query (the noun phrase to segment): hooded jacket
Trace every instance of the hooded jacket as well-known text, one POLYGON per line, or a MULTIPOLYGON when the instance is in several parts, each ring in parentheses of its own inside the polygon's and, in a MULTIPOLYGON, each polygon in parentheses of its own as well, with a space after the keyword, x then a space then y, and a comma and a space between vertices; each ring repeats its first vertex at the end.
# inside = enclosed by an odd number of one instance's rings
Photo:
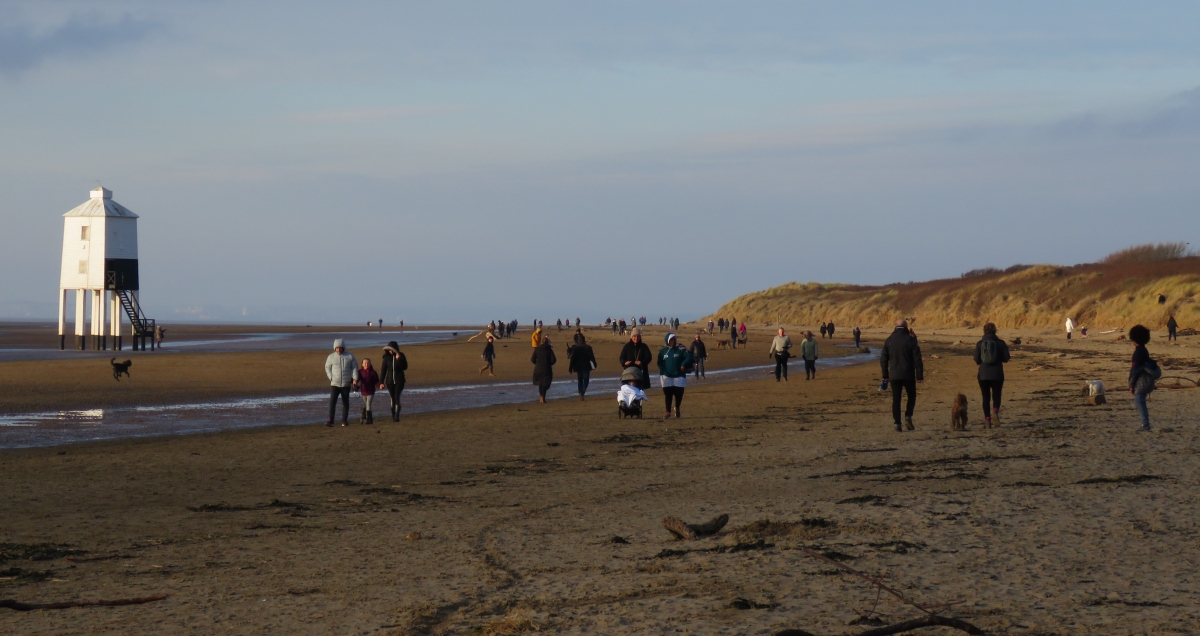
POLYGON ((553 372, 552 367, 557 362, 555 354, 550 344, 543 343, 534 350, 531 356, 531 363, 535 364, 533 376, 533 384, 537 385, 548 384, 553 380, 553 372))
POLYGON ((354 355, 346 351, 340 354, 334 350, 327 358, 325 364, 325 371, 332 387, 348 387, 359 378, 358 363, 354 355))
POLYGON ((923 380, 923 363, 918 342, 906 327, 896 327, 893 333, 888 337, 883 346, 880 357, 883 378, 893 380, 923 380))
POLYGON ((974 362, 979 365, 978 380, 989 381, 1004 381, 1004 369, 1003 364, 1010 361, 1010 353, 1008 345, 994 334, 987 334, 977 343, 974 354, 974 362), (983 363, 981 354, 984 341, 995 341, 996 353, 996 360, 990 364, 983 363))
POLYGON ((818 359, 818 341, 814 338, 806 338, 801 342, 801 357, 805 360, 810 360, 814 361, 818 359))
POLYGON ((406 381, 405 372, 408 366, 405 354, 399 350, 398 344, 392 340, 383 350, 383 354, 379 370, 380 382, 389 386, 404 385, 406 381))
POLYGON ((663 347, 658 354, 657 363, 660 375, 671 378, 685 377, 695 362, 691 353, 681 345, 677 345, 663 347))

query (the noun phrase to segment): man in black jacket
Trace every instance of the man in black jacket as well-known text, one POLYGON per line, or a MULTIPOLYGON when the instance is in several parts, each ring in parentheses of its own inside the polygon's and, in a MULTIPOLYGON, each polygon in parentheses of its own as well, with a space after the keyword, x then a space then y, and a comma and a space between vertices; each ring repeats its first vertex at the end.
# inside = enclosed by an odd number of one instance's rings
POLYGON ((916 384, 923 381, 923 363, 917 338, 909 332, 907 321, 898 319, 894 332, 888 337, 883 346, 880 358, 883 380, 890 381, 892 390, 892 409, 896 431, 902 431, 900 403, 902 390, 907 392, 904 425, 909 430, 915 430, 912 419, 916 401, 916 384))
POLYGON ((694 373, 696 378, 704 378, 704 363, 707 356, 705 343, 702 340, 700 334, 697 334, 694 341, 689 348, 695 362, 694 373))

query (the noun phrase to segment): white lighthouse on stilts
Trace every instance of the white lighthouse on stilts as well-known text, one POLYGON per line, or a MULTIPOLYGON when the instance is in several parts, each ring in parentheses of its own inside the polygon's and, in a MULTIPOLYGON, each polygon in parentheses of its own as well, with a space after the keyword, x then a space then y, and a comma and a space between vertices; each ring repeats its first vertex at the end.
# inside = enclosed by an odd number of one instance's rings
POLYGON ((110 340, 113 350, 122 349, 121 315, 125 314, 130 321, 134 347, 144 350, 148 337, 153 350, 155 322, 145 317, 138 302, 139 286, 136 214, 113 200, 111 191, 99 186, 90 192, 90 199, 65 214, 59 299, 58 329, 61 349, 65 349, 65 312, 68 291, 75 291, 75 348, 86 349, 89 334, 94 349, 108 349, 110 340))

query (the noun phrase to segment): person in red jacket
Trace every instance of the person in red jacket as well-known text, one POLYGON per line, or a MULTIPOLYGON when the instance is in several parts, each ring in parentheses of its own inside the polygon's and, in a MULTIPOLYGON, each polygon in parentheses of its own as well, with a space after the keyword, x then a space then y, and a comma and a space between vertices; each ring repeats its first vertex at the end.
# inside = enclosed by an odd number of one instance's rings
POLYGON ((362 359, 361 366, 359 372, 358 387, 364 403, 360 421, 364 424, 373 424, 372 403, 374 394, 379 384, 379 376, 373 368, 370 359, 362 359))

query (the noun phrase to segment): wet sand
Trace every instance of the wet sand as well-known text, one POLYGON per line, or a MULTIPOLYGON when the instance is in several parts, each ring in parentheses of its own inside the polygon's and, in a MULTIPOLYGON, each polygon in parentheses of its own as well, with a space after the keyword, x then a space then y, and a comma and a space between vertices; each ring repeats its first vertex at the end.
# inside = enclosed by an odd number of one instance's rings
MULTIPOLYGON (((1127 369, 1129 344, 1095 340, 1069 345, 1049 336, 1015 350, 1008 371, 1003 427, 982 431, 973 363, 967 357, 973 334, 922 334, 927 369, 912 434, 891 431, 888 399, 877 390, 878 368, 871 364, 829 371, 813 382, 766 379, 688 387, 681 420, 617 420, 611 399, 497 406, 407 417, 403 423, 330 429, 311 425, 0 452, 2 574, 0 597, 34 601, 171 595, 166 601, 132 607, 0 614, 0 630, 10 633, 513 633, 536 624, 545 633, 695 633, 768 634, 789 626, 820 634, 852 633, 869 627, 848 624, 875 602, 875 590, 798 549, 816 548, 887 581, 921 603, 964 601, 949 612, 998 634, 1190 634, 1200 630, 1195 581, 1200 545, 1197 519, 1197 391, 1158 391, 1150 401, 1159 432, 1138 434, 1130 396, 1114 390, 1109 406, 1087 407, 1078 392, 1085 379, 1100 378, 1117 388, 1127 369), (729 513, 729 526, 715 538, 675 542, 658 522, 665 514, 698 521, 729 513), (971 400, 971 429, 950 433, 948 404, 959 390, 971 400), (734 609, 738 597, 763 608, 734 609)), ((1182 348, 1150 343, 1169 374, 1197 375, 1196 338, 1185 338, 1182 348)), ((885 597, 876 608, 889 621, 915 617, 917 612, 885 597)), ((443 345, 470 363, 480 346, 443 345)), ((528 376, 527 341, 523 345, 513 373, 528 376)), ((765 362, 761 346, 744 354, 765 362)))

